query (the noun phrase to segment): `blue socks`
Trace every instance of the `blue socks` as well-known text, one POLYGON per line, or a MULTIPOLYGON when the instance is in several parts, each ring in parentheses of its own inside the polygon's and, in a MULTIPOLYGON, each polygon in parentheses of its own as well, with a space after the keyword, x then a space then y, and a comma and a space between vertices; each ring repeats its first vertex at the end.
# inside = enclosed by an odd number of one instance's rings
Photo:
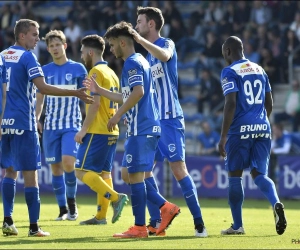
POLYGON ((66 171, 64 174, 65 178, 66 192, 66 197, 71 199, 75 199, 76 198, 77 186, 77 180, 75 175, 75 171, 74 171, 67 173, 66 171))
POLYGON ((40 204, 39 189, 36 187, 25 187, 25 198, 27 205, 28 209, 29 217, 30 224, 35 224, 38 222, 40 211, 40 204))
POLYGON ((195 185, 190 175, 188 175, 179 181, 177 182, 180 184, 182 191, 183 194, 186 201, 187 206, 188 206, 191 213, 193 215, 194 221, 195 226, 201 224, 205 225, 204 224, 202 217, 200 206, 198 199, 197 190, 195 185))
POLYGON ((15 195, 16 191, 16 181, 13 179, 5 177, 2 182, 2 197, 3 203, 4 217, 12 217, 14 202, 15 195))
POLYGON ((242 183, 242 177, 229 177, 229 183, 228 198, 228 202, 230 206, 233 220, 234 224, 232 226, 233 229, 236 230, 243 225, 242 220, 242 207, 244 199, 244 191, 242 183))
POLYGON ((275 203, 279 202, 279 199, 277 193, 276 188, 273 181, 268 177, 268 176, 260 174, 262 175, 258 175, 254 180, 254 182, 259 188, 263 193, 267 199, 268 199, 272 206, 273 208, 275 204, 275 203))
POLYGON ((147 192, 147 206, 150 216, 150 225, 155 228, 156 226, 156 222, 161 220, 160 211, 159 206, 158 206, 153 203, 148 199, 149 193, 151 193, 151 189, 153 192, 153 188, 158 194, 158 189, 157 184, 153 176, 150 177, 145 179, 145 181, 147 192))
POLYGON ((64 178, 64 175, 58 176, 56 176, 52 175, 52 184, 54 193, 56 197, 56 199, 58 203, 59 207, 65 207, 67 206, 66 197, 66 190, 64 178))
POLYGON ((146 198, 146 190, 145 183, 143 182, 139 183, 133 184, 130 185, 131 189, 131 196, 132 208, 133 214, 135 218, 135 225, 140 226, 142 226, 146 224, 146 198))

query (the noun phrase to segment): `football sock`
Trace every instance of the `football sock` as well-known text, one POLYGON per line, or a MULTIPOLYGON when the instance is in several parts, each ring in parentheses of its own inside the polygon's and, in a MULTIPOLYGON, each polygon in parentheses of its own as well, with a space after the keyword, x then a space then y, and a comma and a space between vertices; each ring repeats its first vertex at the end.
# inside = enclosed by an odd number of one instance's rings
POLYGON ((109 186, 97 173, 93 172, 88 172, 83 176, 82 181, 87 185, 94 191, 101 196, 102 196, 112 201, 117 201, 119 196, 118 197, 118 193, 109 186))
POLYGON ((56 176, 52 175, 52 185, 55 196, 59 207, 65 207, 67 206, 66 195, 66 190, 64 178, 64 175, 56 176))
POLYGON ((133 184, 130 185, 131 189, 131 196, 132 208, 133 214, 135 218, 135 225, 140 226, 142 226, 146 224, 146 196, 147 198, 145 183, 143 182, 139 183, 133 184))
POLYGON ((242 177, 229 177, 228 201, 228 203, 230 206, 234 224, 233 222, 232 229, 236 230, 243 225, 242 220, 242 207, 244 199, 244 191, 242 183, 242 177))
POLYGON ((30 223, 37 223, 38 219, 39 219, 40 209, 40 204, 39 189, 36 187, 25 187, 25 199, 27 204, 29 216, 29 219, 30 223))
MULTIPOLYGON (((97 195, 97 213, 95 217, 99 220, 102 219, 106 218, 107 213, 110 202, 111 201, 102 196, 98 194, 97 195)), ((103 179, 113 190, 113 185, 112 178, 107 178, 109 179, 103 179)))
POLYGON ((193 216, 194 220, 194 224, 196 225, 200 224, 204 224, 202 217, 200 206, 198 199, 197 190, 195 185, 190 175, 188 175, 179 181, 177 182, 180 184, 182 191, 184 197, 187 205, 190 211, 193 216))
POLYGON ((3 181, 2 182, 2 195, 3 205, 4 217, 12 217, 13 210, 14 204, 15 195, 16 191, 16 182, 15 180, 10 178, 4 177, 3 181))
POLYGON ((66 195, 67 198, 75 199, 77 190, 77 180, 75 175, 75 171, 71 171, 73 172, 66 172, 64 173, 65 177, 66 195))
POLYGON ((269 201, 271 204, 273 208, 275 204, 275 203, 279 202, 279 200, 274 182, 266 175, 258 175, 254 180, 254 182, 259 188, 263 193, 265 196, 269 201))
POLYGON ((149 181, 145 180, 145 184, 147 192, 147 200, 149 200, 153 204, 157 206, 158 206, 158 208, 162 207, 166 201, 167 200, 158 193, 158 192, 152 185, 149 181))
MULTIPOLYGON (((150 225, 155 228, 156 226, 156 222, 161 220, 161 218, 159 206, 156 205, 147 199, 147 206, 150 216, 150 225)), ((158 193, 158 187, 156 182, 153 176, 150 177, 145 179, 145 181, 147 192, 147 197, 149 192, 148 187, 150 184, 158 193)))

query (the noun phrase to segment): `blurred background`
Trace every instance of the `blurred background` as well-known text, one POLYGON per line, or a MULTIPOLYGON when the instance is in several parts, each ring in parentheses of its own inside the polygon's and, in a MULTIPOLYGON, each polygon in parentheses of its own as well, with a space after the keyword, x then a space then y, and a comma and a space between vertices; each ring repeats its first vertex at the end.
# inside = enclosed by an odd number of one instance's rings
MULTIPOLYGON (((162 31, 162 36, 171 38, 175 43, 178 56, 179 95, 184 114, 186 125, 186 150, 188 167, 190 171, 194 173, 194 180, 199 179, 199 188, 205 188, 210 191, 217 187, 226 190, 226 182, 221 182, 227 178, 218 166, 222 166, 223 162, 218 155, 216 146, 219 140, 224 100, 220 83, 220 77, 221 69, 225 66, 221 51, 221 46, 227 37, 233 35, 240 37, 244 44, 245 57, 263 67, 268 75, 272 87, 274 102, 273 112, 270 118, 273 130, 272 145, 272 152, 270 164, 270 175, 284 190, 279 194, 285 194, 289 197, 295 197, 295 193, 284 193, 300 187, 300 162, 299 165, 300 139, 299 127, 300 120, 300 2, 295 1, 148 1, 9 1, 0 1, 0 51, 14 44, 13 28, 17 20, 21 18, 28 18, 38 21, 40 25, 40 39, 49 31, 55 29, 64 31, 68 40, 67 54, 69 59, 80 61, 80 39, 86 35, 93 34, 103 35, 108 27, 122 20, 136 24, 136 6, 153 6, 161 9, 165 19, 165 24, 162 31), (204 167, 206 171, 208 180, 203 177, 204 167)), ((39 61, 43 65, 50 62, 51 58, 46 49, 45 43, 41 39, 34 51, 39 61)), ((120 59, 115 59, 106 46, 104 58, 120 77, 123 61, 120 59)), ((125 126, 120 122, 121 132, 117 150, 121 157, 125 136, 125 126)), ((172 189, 175 193, 172 177, 160 177, 163 183, 167 183, 165 192, 170 194, 172 189)), ((146 51, 136 43, 136 51, 146 56, 146 51)), ((167 176, 171 174, 166 170, 161 170, 167 176)), ((249 184, 249 189, 255 188, 249 184)), ((119 173, 116 172, 116 181, 119 173)))

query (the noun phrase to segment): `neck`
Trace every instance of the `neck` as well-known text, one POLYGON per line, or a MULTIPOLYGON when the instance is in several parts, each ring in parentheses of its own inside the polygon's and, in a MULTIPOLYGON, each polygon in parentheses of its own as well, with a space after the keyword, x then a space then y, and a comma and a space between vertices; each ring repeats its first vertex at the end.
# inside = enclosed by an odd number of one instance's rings
POLYGON ((124 52, 122 59, 125 61, 129 56, 135 53, 136 53, 133 45, 132 47, 130 47, 125 51, 124 52))
POLYGON ((96 63, 104 61, 103 58, 104 57, 98 56, 94 58, 93 57, 92 64, 93 62, 93 67, 96 63))
POLYGON ((161 37, 159 32, 155 31, 151 31, 153 32, 149 32, 148 36, 144 38, 147 40, 152 43, 153 43, 160 37, 161 37))
POLYGON ((68 61, 68 57, 67 59, 66 55, 64 55, 59 58, 55 58, 54 57, 53 62, 58 65, 62 65, 66 63, 68 61))

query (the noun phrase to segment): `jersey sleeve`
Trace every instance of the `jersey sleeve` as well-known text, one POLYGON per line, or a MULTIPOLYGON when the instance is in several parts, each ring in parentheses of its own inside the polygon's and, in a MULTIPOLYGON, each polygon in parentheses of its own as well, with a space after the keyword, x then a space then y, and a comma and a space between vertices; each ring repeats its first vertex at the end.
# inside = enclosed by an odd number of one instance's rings
POLYGON ((224 96, 225 96, 230 93, 234 92, 238 92, 239 91, 236 79, 236 75, 234 71, 228 68, 224 68, 221 73, 221 84, 224 96))
POLYGON ((162 47, 162 49, 167 50, 170 54, 172 59, 175 50, 175 46, 174 42, 170 39, 166 38, 162 47))
POLYGON ((264 70, 262 68, 263 75, 266 80, 265 88, 265 92, 271 92, 271 87, 268 76, 264 70))
POLYGON ((8 81, 8 76, 7 74, 6 63, 4 58, 1 54, 2 66, 2 77, 1 75, 2 79, 2 83, 7 83, 8 81))
POLYGON ((42 69, 41 66, 37 60, 35 56, 32 52, 28 52, 23 54, 22 61, 23 61, 26 68, 27 73, 29 82, 35 78, 40 77, 44 77, 44 74, 42 69))
POLYGON ((126 65, 124 65, 125 69, 126 79, 128 79, 128 84, 131 89, 135 86, 140 85, 144 85, 143 81, 145 80, 143 78, 144 72, 141 66, 138 62, 134 60, 129 60, 131 61, 126 62, 126 65))

